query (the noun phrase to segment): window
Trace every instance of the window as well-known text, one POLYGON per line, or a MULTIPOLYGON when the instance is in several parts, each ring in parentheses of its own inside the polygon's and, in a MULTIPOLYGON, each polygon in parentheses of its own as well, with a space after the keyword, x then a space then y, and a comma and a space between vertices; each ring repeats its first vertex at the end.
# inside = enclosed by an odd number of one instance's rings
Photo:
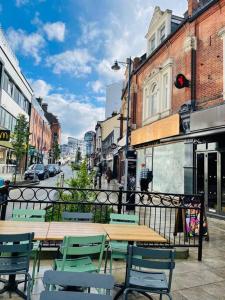
POLYGON ((159 38, 161 44, 165 38, 165 25, 161 26, 161 27, 159 31, 159 38))
POLYGON ((150 41, 150 52, 153 52, 154 51, 156 47, 155 34, 154 34, 150 41))
POLYGON ((162 106, 162 110, 166 110, 167 109, 169 105, 168 106, 169 102, 168 104, 169 101, 168 96, 169 96, 168 87, 168 73, 165 73, 163 76, 163 93, 162 106))
POLYGON ((10 114, 4 109, 1 106, 0 111, 0 126, 9 130, 14 131, 14 128, 16 124, 16 118, 14 117, 10 114))
POLYGON ((157 112, 157 85, 155 84, 154 83, 151 89, 150 105, 149 116, 152 116, 156 114, 157 112))

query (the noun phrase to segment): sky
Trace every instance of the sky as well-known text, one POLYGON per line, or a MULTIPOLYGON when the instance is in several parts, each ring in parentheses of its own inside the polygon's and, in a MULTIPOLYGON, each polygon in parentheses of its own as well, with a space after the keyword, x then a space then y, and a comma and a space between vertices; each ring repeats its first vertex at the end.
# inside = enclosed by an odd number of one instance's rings
POLYGON ((182 16, 187 8, 187 0, 172 1, 160 0, 0 0, 0 23, 11 46, 19 61, 20 68, 32 86, 36 97, 43 97, 44 102, 48 103, 49 110, 58 116, 62 129, 62 142, 66 142, 68 136, 83 138, 84 133, 89 130, 94 130, 96 122, 104 119, 105 111, 105 100, 106 86, 123 79, 125 70, 121 68, 117 73, 110 69, 115 60, 124 61, 129 57, 140 56, 146 52, 146 41, 145 37, 155 6, 160 6, 161 10, 172 9, 174 14, 182 16))

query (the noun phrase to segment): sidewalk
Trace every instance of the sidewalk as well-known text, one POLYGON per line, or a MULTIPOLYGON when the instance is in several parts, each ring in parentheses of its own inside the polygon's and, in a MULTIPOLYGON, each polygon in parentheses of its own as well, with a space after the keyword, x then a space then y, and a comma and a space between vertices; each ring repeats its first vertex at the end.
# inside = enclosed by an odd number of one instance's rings
MULTIPOLYGON (((197 300, 201 299, 210 300, 212 299, 217 300, 225 300, 225 221, 212 218, 208 218, 209 228, 209 242, 205 241, 203 243, 203 257, 202 262, 198 262, 197 257, 197 248, 190 248, 189 258, 187 259, 176 260, 176 267, 173 275, 172 292, 173 300, 197 300)), ((124 266, 117 264, 114 275, 116 276, 116 280, 122 281, 124 277, 124 266)), ((118 189, 118 183, 113 179, 108 186, 107 183, 102 177, 102 188, 111 189, 118 189)), ((131 295, 129 299, 142 299, 142 297, 138 298, 131 295)), ((166 296, 162 299, 167 299, 166 296)), ((158 297, 154 298, 158 300, 158 297)))

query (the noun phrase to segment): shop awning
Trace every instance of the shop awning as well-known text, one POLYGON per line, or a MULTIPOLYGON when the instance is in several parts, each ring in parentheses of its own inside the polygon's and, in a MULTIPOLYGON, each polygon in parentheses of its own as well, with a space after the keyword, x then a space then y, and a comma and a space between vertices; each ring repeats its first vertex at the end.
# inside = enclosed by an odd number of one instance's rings
POLYGON ((8 141, 0 141, 0 147, 5 147, 6 148, 13 149, 13 148, 12 144, 8 141))

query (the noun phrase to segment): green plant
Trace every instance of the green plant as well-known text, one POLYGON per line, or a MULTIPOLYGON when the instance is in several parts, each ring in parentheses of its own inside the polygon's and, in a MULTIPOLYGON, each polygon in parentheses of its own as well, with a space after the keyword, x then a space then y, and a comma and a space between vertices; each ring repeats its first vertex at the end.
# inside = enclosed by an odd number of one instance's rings
POLYGON ((80 164, 73 162, 71 162, 71 166, 70 164, 72 171, 79 171, 80 169, 80 164))
POLYGON ((72 190, 66 191, 59 191, 58 198, 60 202, 65 202, 66 204, 57 203, 53 206, 48 208, 46 218, 49 221, 60 221, 61 219, 62 213, 64 210, 72 212, 92 212, 94 216, 94 221, 100 223, 108 223, 110 218, 110 213, 113 212, 112 208, 107 205, 103 204, 99 205, 95 202, 96 200, 96 193, 91 190, 87 190, 93 188, 93 180, 94 172, 88 173, 87 168, 87 162, 83 161, 81 164, 80 169, 77 173, 76 178, 72 178, 66 182, 72 190), (84 189, 83 191, 78 189, 84 189))
POLYGON ((59 145, 57 140, 55 140, 53 144, 52 151, 53 157, 53 161, 56 162, 60 157, 60 153, 61 153, 59 145))

